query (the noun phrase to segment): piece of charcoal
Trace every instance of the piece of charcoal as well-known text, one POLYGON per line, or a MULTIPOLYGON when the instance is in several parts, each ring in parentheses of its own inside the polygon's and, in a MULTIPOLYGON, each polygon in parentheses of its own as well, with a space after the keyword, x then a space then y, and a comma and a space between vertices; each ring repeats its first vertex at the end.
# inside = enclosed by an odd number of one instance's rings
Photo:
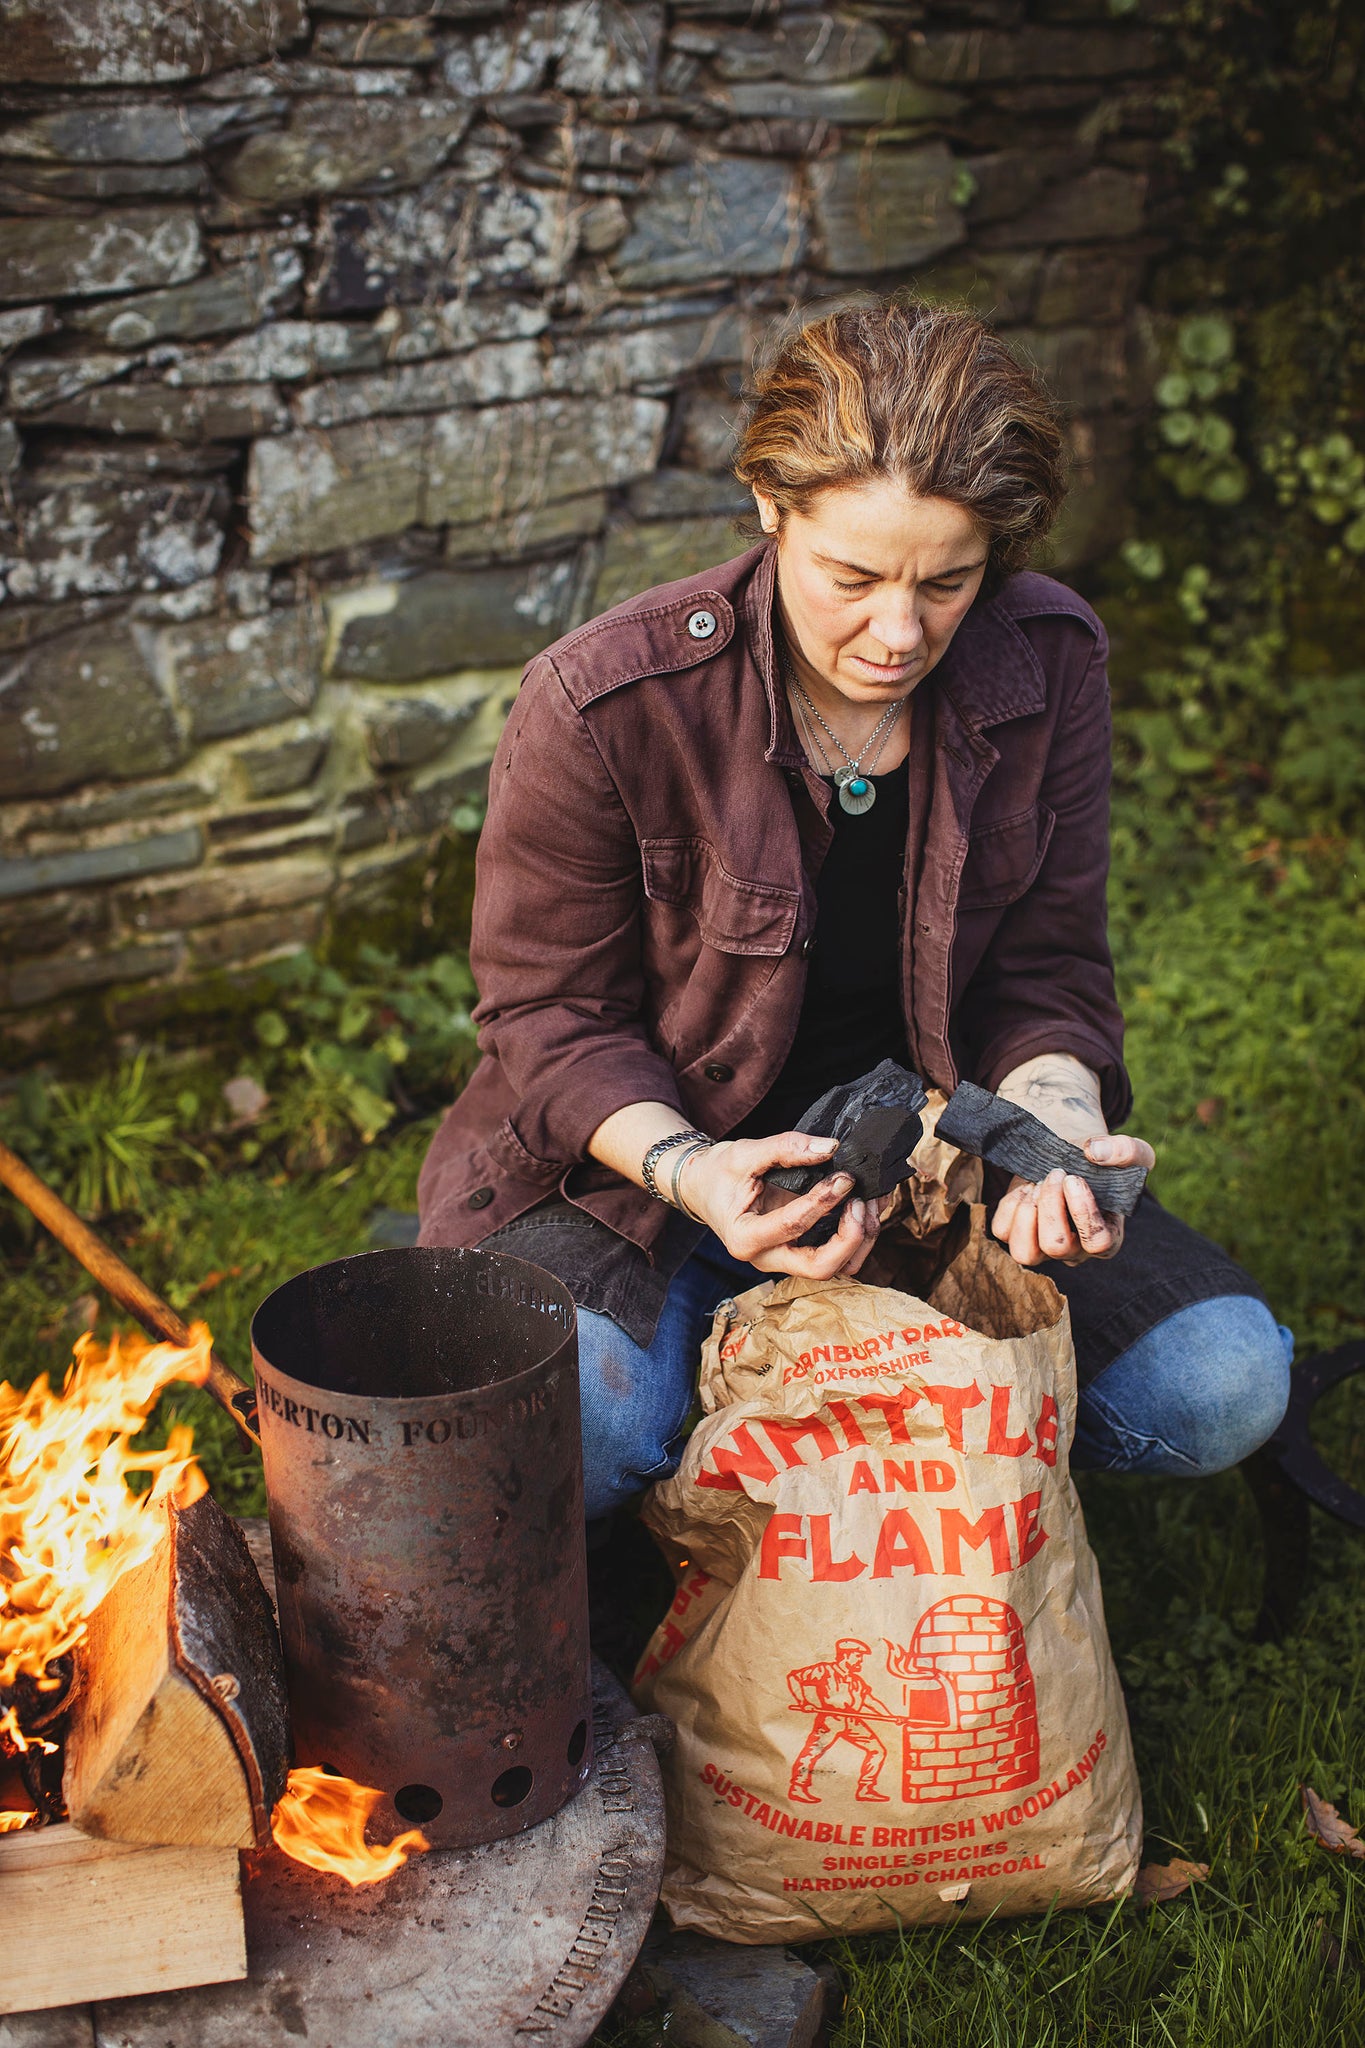
POLYGON ((1037 1183, 1058 1167, 1087 1181, 1104 1212, 1126 1216, 1133 1214, 1146 1182, 1146 1170, 1138 1166, 1108 1167, 1091 1162, 1082 1150, 1055 1134, 1032 1113, 966 1081, 956 1088, 935 1127, 935 1135, 953 1146, 1037 1183))
MULTIPOLYGON (((838 1151, 823 1163, 769 1169, 764 1183, 794 1194, 805 1194, 830 1175, 847 1171, 855 1182, 847 1198, 878 1199, 891 1192, 907 1176, 909 1158, 922 1134, 921 1110, 928 1099, 921 1077, 888 1059, 857 1081, 832 1088, 805 1112, 794 1128, 800 1132, 839 1139, 838 1151)), ((797 1241, 802 1247, 823 1244, 836 1232, 844 1202, 797 1241)))

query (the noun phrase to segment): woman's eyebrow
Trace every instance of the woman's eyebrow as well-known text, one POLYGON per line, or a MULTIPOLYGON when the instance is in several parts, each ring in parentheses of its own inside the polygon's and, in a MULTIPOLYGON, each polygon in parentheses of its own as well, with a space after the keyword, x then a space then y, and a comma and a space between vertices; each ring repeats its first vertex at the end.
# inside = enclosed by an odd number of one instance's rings
POLYGON ((822 554, 816 554, 813 559, 825 566, 842 570, 857 576, 879 581, 883 579, 880 571, 822 554))
POLYGON ((947 581, 953 578, 964 576, 985 565, 986 557, 976 561, 941 571, 922 580, 930 583, 947 581))
MULTIPOLYGON (((835 568, 860 577, 878 581, 883 580, 882 572, 823 554, 815 554, 814 559, 824 566, 835 568)), ((977 561, 943 570, 921 580, 931 583, 940 582, 965 575, 983 566, 986 558, 982 558, 977 561)))

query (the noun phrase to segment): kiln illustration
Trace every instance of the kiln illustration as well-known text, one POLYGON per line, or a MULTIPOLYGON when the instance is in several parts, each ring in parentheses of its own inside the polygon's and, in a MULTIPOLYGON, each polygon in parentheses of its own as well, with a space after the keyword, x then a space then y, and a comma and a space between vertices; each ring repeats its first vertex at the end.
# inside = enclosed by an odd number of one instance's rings
POLYGON ((962 1593, 938 1602, 922 1616, 907 1647, 885 1643, 891 1704, 879 1698, 861 1672, 871 1646, 854 1636, 837 1640, 832 1659, 791 1670, 787 1679, 794 1711, 815 1717, 792 1767, 788 1799, 799 1804, 821 1803, 812 1781, 817 1765, 842 1742, 860 1753, 856 1798, 863 1803, 890 1803, 878 1782, 889 1751, 877 1724, 901 1729, 901 1800, 909 1804, 973 1798, 1028 1786, 1038 1778, 1039 1740, 1034 1687, 1021 1619, 1007 1602, 962 1593))

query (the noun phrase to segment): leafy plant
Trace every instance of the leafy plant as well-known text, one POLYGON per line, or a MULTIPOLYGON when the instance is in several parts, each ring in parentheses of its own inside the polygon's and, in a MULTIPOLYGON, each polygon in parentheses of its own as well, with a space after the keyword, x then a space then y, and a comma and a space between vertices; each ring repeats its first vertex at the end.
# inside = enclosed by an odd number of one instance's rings
POLYGON ((1342 527, 1341 542, 1352 554, 1365 554, 1365 457, 1342 431, 1330 432, 1317 441, 1301 442, 1285 430, 1262 448, 1261 466, 1274 482, 1279 505, 1286 508, 1304 500, 1314 519, 1327 527, 1342 527))
POLYGON ((4 1123, 16 1146, 79 1213, 91 1219, 142 1207, 168 1165, 177 1160, 203 1161, 178 1135, 176 1115, 158 1103, 149 1067, 150 1055, 145 1051, 112 1072, 83 1085, 44 1081, 37 1074, 25 1077, 4 1123))
POLYGON ((255 1068, 273 1100, 255 1135, 242 1140, 245 1156, 256 1156, 263 1144, 281 1143, 288 1166, 333 1164, 350 1143, 370 1144, 398 1112, 411 1114, 420 1098, 448 1098, 472 1062, 476 1045, 469 1007, 475 989, 465 956, 448 954, 408 967, 376 948, 362 949, 355 974, 348 975, 303 953, 271 968, 272 1002, 254 1016, 255 1068))
MULTIPOLYGON (((394 1117, 394 1104, 359 1076, 342 1045, 324 1042, 321 1046, 304 1045, 298 1051, 296 1067, 272 1111, 261 1124, 262 1138, 282 1143, 284 1160, 288 1168, 315 1170, 334 1165, 350 1138, 368 1146, 394 1117)), ((376 1062, 383 1064, 383 1054, 375 1054, 376 1062)))
POLYGON ((1177 329, 1174 364, 1158 382, 1154 394, 1161 410, 1157 429, 1166 451, 1157 460, 1158 471, 1170 480, 1183 498, 1202 498, 1215 505, 1234 505, 1245 495, 1250 477, 1246 465, 1235 451, 1235 424, 1214 402, 1236 391, 1242 375, 1234 356, 1235 336, 1231 323, 1221 315, 1205 313, 1186 318, 1177 329))

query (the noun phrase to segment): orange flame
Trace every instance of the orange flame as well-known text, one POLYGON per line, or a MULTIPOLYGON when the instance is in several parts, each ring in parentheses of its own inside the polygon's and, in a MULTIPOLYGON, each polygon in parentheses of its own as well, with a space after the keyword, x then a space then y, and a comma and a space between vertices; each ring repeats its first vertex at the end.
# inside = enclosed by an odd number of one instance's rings
MULTIPOLYGON (((208 1374, 211 1339, 207 1326, 197 1323, 188 1348, 150 1342, 136 1333, 99 1346, 90 1332, 81 1337, 60 1394, 43 1374, 24 1392, 0 1381, 0 1691, 28 1676, 41 1692, 55 1690, 61 1681, 47 1667, 81 1641, 91 1615, 117 1580, 152 1555, 164 1524, 153 1509, 170 1496, 185 1504, 204 1493, 207 1484, 192 1457, 192 1430, 176 1425, 164 1450, 133 1450, 132 1444, 165 1385, 176 1379, 202 1384, 208 1374), (150 1490, 135 1496, 125 1483, 132 1472, 152 1475, 150 1490)), ((11 1708, 1 1731, 21 1751, 27 1745, 11 1708)))
POLYGON ((365 1841, 365 1826, 384 1793, 318 1767, 291 1769, 285 1794, 273 1809, 272 1832, 276 1845, 292 1859, 320 1871, 341 1876, 354 1887, 384 1879, 406 1862, 409 1854, 428 1850, 431 1845, 419 1829, 407 1830, 382 1847, 365 1841))

